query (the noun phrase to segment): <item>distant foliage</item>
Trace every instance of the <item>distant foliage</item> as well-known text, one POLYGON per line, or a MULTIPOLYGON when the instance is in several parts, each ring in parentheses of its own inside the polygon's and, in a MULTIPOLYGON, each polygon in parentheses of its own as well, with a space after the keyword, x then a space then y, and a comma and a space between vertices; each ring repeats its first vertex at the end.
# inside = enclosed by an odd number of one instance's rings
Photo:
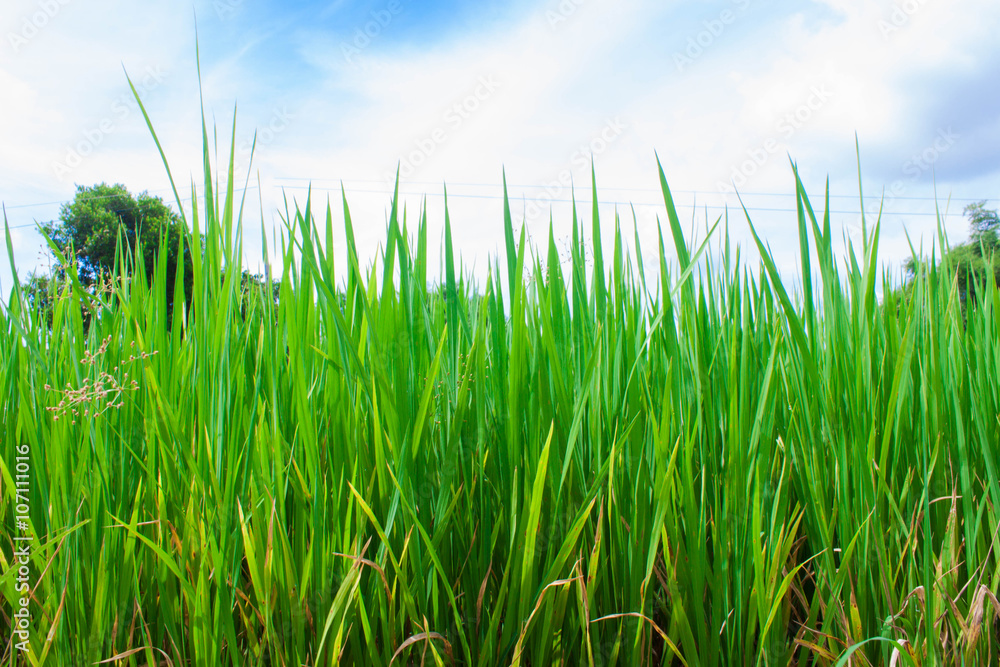
MULTIPOLYGON (((959 297, 964 309, 970 296, 982 291, 988 284, 990 277, 1000 286, 1000 264, 993 258, 1000 245, 997 234, 1000 227, 1000 217, 995 210, 985 209, 985 200, 965 206, 964 213, 969 220, 970 230, 970 239, 965 243, 953 245, 943 253, 942 264, 954 276, 959 297)), ((918 274, 922 268, 926 268, 927 261, 920 258, 911 258, 904 264, 908 274, 911 278, 918 274)))
MULTIPOLYGON (((119 252, 127 270, 142 266, 148 283, 152 283, 157 251, 164 241, 167 254, 167 267, 165 283, 168 304, 172 307, 178 260, 179 242, 186 230, 180 217, 159 198, 143 192, 133 196, 124 185, 101 183, 93 186, 78 186, 74 201, 62 205, 58 220, 42 224, 42 229, 57 248, 65 263, 57 257, 51 274, 32 274, 26 285, 26 295, 31 305, 45 314, 46 322, 52 322, 51 309, 60 292, 59 286, 66 278, 67 271, 72 267, 82 287, 92 294, 101 291, 101 277, 118 273, 119 252)), ((190 247, 185 246, 183 251, 185 296, 189 303, 192 278, 190 247)))
MULTIPOLYGON (((102 271, 114 272, 119 242, 126 244, 121 250, 133 255, 137 252, 137 243, 141 245, 143 252, 143 263, 148 279, 152 277, 155 250, 159 245, 161 235, 166 235, 169 257, 168 274, 173 274, 177 264, 178 241, 183 232, 183 222, 160 198, 144 193, 134 196, 121 184, 110 185, 103 183, 89 187, 78 186, 74 200, 62 206, 58 220, 42 225, 45 231, 67 258, 74 251, 78 276, 83 285, 88 286, 95 282, 102 271)), ((190 268, 190 252, 185 250, 185 268, 190 268)))
POLYGON ((995 210, 985 210, 985 200, 965 206, 964 214, 969 217, 973 243, 977 244, 981 243, 991 249, 997 247, 998 237, 997 231, 1000 227, 1000 218, 995 210))

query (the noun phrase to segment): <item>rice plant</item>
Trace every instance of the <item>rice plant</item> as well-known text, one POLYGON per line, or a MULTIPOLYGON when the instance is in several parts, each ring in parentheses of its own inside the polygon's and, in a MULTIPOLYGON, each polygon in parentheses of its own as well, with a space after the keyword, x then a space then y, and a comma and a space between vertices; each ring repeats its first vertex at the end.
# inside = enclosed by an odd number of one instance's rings
POLYGON ((834 256, 828 192, 818 216, 792 164, 801 254, 801 292, 789 293, 763 240, 754 235, 763 261, 751 267, 721 231, 751 221, 747 213, 717 221, 696 247, 685 240, 665 175, 660 167, 667 237, 657 239, 658 275, 646 275, 636 225, 600 219, 594 177, 589 211, 573 209, 572 257, 564 275, 551 227, 546 248, 532 248, 516 229, 504 191, 505 253, 493 259, 484 285, 462 273, 447 211, 440 270, 428 266, 427 212, 407 221, 393 195, 383 249, 372 261, 358 256, 347 197, 342 202, 347 247, 335 247, 333 205, 309 198, 284 210, 279 297, 242 287, 243 197, 234 176, 235 128, 226 171, 219 173, 203 119, 204 178, 185 211, 194 287, 189 303, 180 287, 168 300, 164 244, 151 282, 125 253, 106 293, 87 292, 70 269, 48 319, 28 306, 17 283, 0 315, 0 489, 2 588, 3 665, 229 665, 987 665, 999 660, 1000 512, 1000 294, 993 284, 965 317, 947 267, 928 263, 907 293, 894 291, 878 263, 880 220, 866 220, 861 247, 834 256), (30 451, 30 592, 18 592, 15 459, 30 451), (20 645, 15 614, 24 595, 29 597, 30 641, 20 645), (599 241, 604 224, 614 224, 614 245, 607 257, 599 241))

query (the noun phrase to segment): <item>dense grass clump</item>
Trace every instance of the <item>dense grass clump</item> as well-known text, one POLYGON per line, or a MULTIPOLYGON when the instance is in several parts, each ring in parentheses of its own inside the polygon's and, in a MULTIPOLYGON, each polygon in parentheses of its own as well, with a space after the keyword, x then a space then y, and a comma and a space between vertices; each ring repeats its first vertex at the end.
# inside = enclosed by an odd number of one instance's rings
POLYGON ((168 320, 169 301, 185 302, 184 290, 165 294, 167 248, 161 245, 152 281, 121 257, 119 279, 99 297, 83 290, 70 269, 49 324, 28 308, 18 285, 0 314, 0 514, 3 528, 0 627, 11 627, 16 604, 14 460, 24 447, 31 459, 30 654, 5 643, 2 664, 241 665, 737 665, 988 664, 1000 655, 995 598, 1000 582, 1000 293, 992 282, 964 326, 960 302, 946 268, 926 267, 903 302, 877 274, 878 220, 864 233, 863 248, 841 265, 833 255, 828 212, 818 219, 795 173, 803 293, 789 295, 763 243, 760 272, 750 271, 724 241, 715 259, 686 243, 661 169, 664 202, 677 265, 659 239, 659 276, 643 275, 638 237, 629 252, 616 218, 612 255, 603 256, 595 184, 589 226, 593 262, 585 262, 583 228, 574 210, 573 254, 565 276, 552 235, 542 253, 530 248, 504 208, 505 251, 478 288, 458 271, 447 216, 440 286, 429 282, 426 214, 410 227, 393 203, 383 252, 370 266, 358 257, 345 198, 347 248, 334 248, 330 205, 317 223, 313 201, 287 212, 279 295, 242 288, 242 223, 232 164, 221 192, 210 166, 205 128, 205 193, 185 216, 193 259, 191 303, 168 320), (347 262, 347 284, 335 280, 335 259, 347 262), (80 303, 95 313, 85 330, 80 303))

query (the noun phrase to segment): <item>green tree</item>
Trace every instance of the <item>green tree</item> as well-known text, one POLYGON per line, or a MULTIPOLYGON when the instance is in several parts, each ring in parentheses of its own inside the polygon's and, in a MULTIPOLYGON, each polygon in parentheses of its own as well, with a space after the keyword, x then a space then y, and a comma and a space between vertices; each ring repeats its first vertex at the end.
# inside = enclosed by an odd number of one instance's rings
POLYGON ((998 245, 998 229, 1000 229, 1000 217, 995 210, 985 209, 986 201, 980 201, 966 206, 964 210, 965 215, 969 217, 971 230, 971 239, 973 243, 985 245, 992 250, 998 245))
MULTIPOLYGON (((74 200, 61 207, 59 219, 41 226, 68 261, 72 250, 80 283, 86 288, 94 287, 102 273, 118 274, 115 262, 119 239, 126 245, 121 250, 135 259, 135 266, 142 266, 147 279, 152 281, 156 254, 162 234, 166 236, 167 254, 166 295, 172 308, 180 236, 185 233, 183 222, 161 199, 144 192, 134 196, 121 184, 110 185, 103 183, 89 187, 78 186, 74 200), (136 256, 141 247, 142 257, 136 256)), ((183 261, 185 266, 185 293, 189 303, 192 276, 190 248, 185 244, 183 261)), ((67 267, 56 264, 52 277, 61 278, 67 267)))
MULTIPOLYGON (((97 293, 109 289, 109 279, 118 276, 116 260, 119 238, 125 245, 120 249, 136 261, 126 261, 126 268, 141 266, 150 285, 153 281, 156 253, 160 246, 161 235, 166 235, 167 250, 166 291, 168 310, 172 312, 180 236, 186 232, 182 219, 159 198, 143 193, 133 197, 123 185, 102 183, 90 187, 78 186, 74 200, 62 206, 58 220, 43 224, 42 228, 66 259, 74 257, 78 277, 86 292, 97 293), (143 256, 136 257, 139 247, 143 256)), ((68 269, 57 261, 49 274, 33 272, 23 286, 28 304, 51 326, 55 302, 65 295, 61 287, 68 269)), ((244 314, 253 296, 258 303, 269 301, 276 307, 281 283, 244 270, 240 283, 242 299, 241 308, 244 314)), ((187 306, 191 304, 193 277, 190 242, 187 237, 184 248, 184 290, 187 306)), ((93 313, 84 307, 83 317, 86 325, 93 313)))
MULTIPOLYGON (((954 276, 964 311, 973 295, 987 285, 990 278, 1000 285, 1000 258, 996 255, 1000 247, 1000 239, 997 234, 1000 229, 1000 217, 995 210, 985 209, 986 201, 981 201, 965 206, 964 213, 970 223, 970 238, 967 242, 951 246, 943 254, 942 263, 949 266, 954 276)), ((910 277, 914 276, 926 262, 919 258, 910 258, 904 265, 910 277)))

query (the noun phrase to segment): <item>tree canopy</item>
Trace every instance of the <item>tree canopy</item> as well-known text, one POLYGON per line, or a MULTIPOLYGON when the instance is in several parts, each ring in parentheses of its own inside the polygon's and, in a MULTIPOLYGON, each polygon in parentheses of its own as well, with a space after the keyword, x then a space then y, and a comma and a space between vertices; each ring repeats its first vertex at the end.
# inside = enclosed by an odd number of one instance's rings
MULTIPOLYGON (((123 184, 110 185, 103 183, 89 187, 78 186, 74 200, 61 207, 59 219, 42 225, 43 229, 68 259, 71 246, 75 253, 78 275, 82 284, 89 286, 95 282, 103 271, 114 272, 119 235, 128 247, 122 249, 134 256, 137 251, 137 242, 142 248, 141 263, 148 278, 152 276, 156 250, 159 246, 161 235, 166 234, 168 253, 168 276, 171 283, 176 269, 179 238, 184 231, 182 219, 159 198, 143 192, 133 197, 123 184)), ((185 260, 190 267, 190 252, 185 248, 185 260)), ((57 267, 58 272, 66 267, 57 267)))
MULTIPOLYGON (((994 259, 1000 249, 1000 218, 996 210, 986 209, 986 201, 979 201, 966 206, 963 212, 969 220, 970 230, 970 237, 967 242, 953 245, 943 252, 942 264, 949 267, 954 276, 962 304, 964 309, 977 289, 982 289, 991 277, 1000 286, 1000 258, 994 259)), ((915 275, 924 261, 912 258, 906 262, 907 272, 911 277, 915 275)))
MULTIPOLYGON (((183 220, 159 198, 144 192, 133 196, 124 185, 101 183, 90 187, 78 186, 74 200, 62 206, 58 220, 42 224, 42 228, 68 262, 73 256, 78 279, 85 290, 95 292, 102 289, 102 278, 118 277, 119 271, 116 261, 120 239, 124 246, 120 250, 126 254, 126 271, 142 266, 148 284, 153 284, 156 257, 161 238, 165 237, 167 257, 165 286, 155 289, 166 289, 168 309, 172 313, 180 236, 186 233, 183 220)), ((42 313, 51 326, 52 320, 52 306, 59 293, 58 285, 66 276, 67 267, 59 263, 58 258, 50 274, 31 273, 23 286, 29 304, 42 313)), ((250 292, 257 291, 260 298, 277 303, 280 283, 244 270, 240 280, 240 288, 243 299, 241 306, 245 310, 250 292)), ((191 305, 193 276, 190 241, 184 243, 184 291, 186 303, 191 305)), ((84 312, 84 320, 89 321, 90 313, 84 312)))
POLYGON ((995 210, 985 209, 985 201, 980 201, 966 206, 964 210, 965 215, 970 218, 971 236, 971 241, 977 245, 981 244, 991 249, 995 248, 998 244, 998 229, 1000 229, 1000 217, 995 210))
MULTIPOLYGON (((53 242, 67 262, 74 261, 77 275, 85 290, 97 289, 102 275, 117 275, 116 254, 122 241, 126 270, 141 266, 148 281, 152 282, 157 251, 162 237, 166 240, 167 266, 165 290, 172 311, 180 237, 185 231, 183 220, 159 198, 143 192, 133 196, 124 185, 101 183, 93 186, 78 186, 74 199, 61 207, 58 219, 41 225, 42 229, 53 242)), ((68 268, 57 260, 50 275, 32 274, 24 287, 30 303, 47 313, 50 321, 52 299, 55 293, 53 279, 62 281, 68 268)), ((184 244, 185 293, 189 303, 192 273, 190 247, 184 244)))

